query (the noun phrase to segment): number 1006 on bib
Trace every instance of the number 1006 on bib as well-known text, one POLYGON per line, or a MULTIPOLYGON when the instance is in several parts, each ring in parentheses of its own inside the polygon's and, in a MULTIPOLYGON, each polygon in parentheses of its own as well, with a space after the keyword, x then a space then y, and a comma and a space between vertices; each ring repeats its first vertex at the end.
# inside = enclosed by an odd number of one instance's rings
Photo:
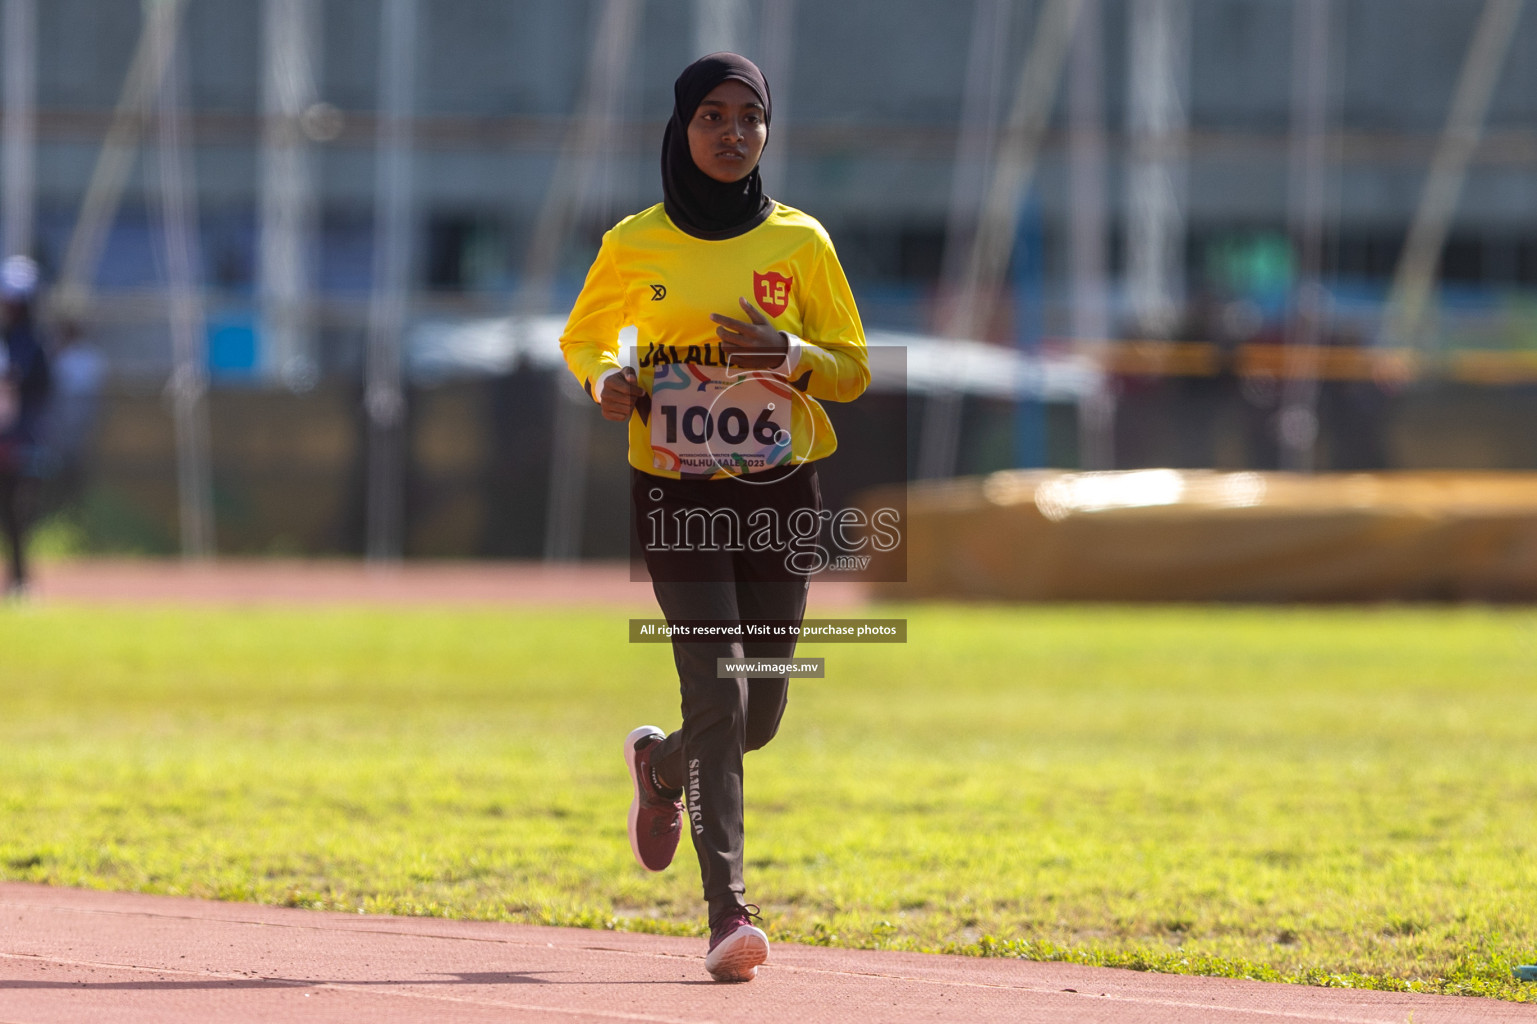
POLYGON ((653 384, 650 426, 653 461, 656 468, 692 474, 724 471, 737 474, 755 472, 786 462, 792 454, 791 413, 795 397, 781 379, 745 374, 731 379, 716 375, 717 368, 680 363, 657 367, 653 384))

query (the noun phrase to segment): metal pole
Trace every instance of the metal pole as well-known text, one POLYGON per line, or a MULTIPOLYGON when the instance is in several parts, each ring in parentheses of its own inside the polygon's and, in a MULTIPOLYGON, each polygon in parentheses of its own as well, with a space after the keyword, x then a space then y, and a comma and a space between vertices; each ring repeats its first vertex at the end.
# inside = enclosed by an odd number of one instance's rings
POLYGON ((695 57, 715 52, 724 51, 740 52, 746 21, 746 0, 695 0, 695 57))
POLYGON ((770 141, 760 161, 760 170, 765 190, 772 196, 787 195, 788 137, 788 115, 793 78, 795 0, 762 0, 759 36, 761 57, 760 66, 773 92, 774 124, 771 128, 770 141))
MULTIPOLYGON (((962 100, 961 122, 957 137, 941 272, 939 325, 943 331, 956 321, 950 307, 969 300, 964 291, 969 260, 976 241, 992 163, 995 158, 1000 120, 1011 0, 975 0, 962 100)), ((917 465, 919 478, 944 478, 954 472, 960 438, 963 396, 949 387, 932 388, 924 404, 917 465)))
POLYGON ((179 27, 184 0, 144 0, 144 24, 111 121, 68 244, 53 304, 68 315, 80 315, 88 304, 96 268, 135 156, 146 119, 158 91, 179 27))
POLYGON ((157 165, 165 242, 170 323, 174 367, 167 388, 173 409, 177 455, 182 557, 191 560, 207 559, 214 553, 214 525, 212 509, 204 313, 201 300, 195 178, 190 151, 190 127, 185 116, 182 67, 174 23, 162 18, 151 21, 153 45, 168 52, 158 54, 158 63, 165 69, 159 88, 157 165))
POLYGON ((319 51, 320 13, 315 0, 264 0, 263 132, 260 165, 258 291, 264 376, 299 391, 313 385, 317 372, 310 303, 316 211, 310 155, 301 123, 305 111, 316 101, 315 54, 319 51))
MULTIPOLYGON (((975 339, 989 323, 1013 249, 1024 199, 1033 178, 1044 135, 1083 0, 1048 0, 1039 15, 1029 51, 1022 66, 1005 126, 996 148, 978 225, 966 256, 959 286, 950 290, 957 298, 946 310, 941 334, 950 339, 975 339)), ((959 396, 941 386, 927 402, 920 440, 918 476, 928 478, 950 476, 956 463, 961 408, 959 396)))
POLYGON ((4 176, 3 213, 3 251, 5 255, 30 253, 33 247, 35 192, 36 0, 5 0, 3 13, 4 49, 3 95, 4 119, 0 158, 4 176))
POLYGON ((1184 302, 1185 190, 1188 120, 1185 102, 1189 62, 1190 0, 1130 0, 1130 51, 1127 107, 1131 154, 1127 175, 1129 216, 1126 235, 1127 297, 1136 330, 1165 338, 1177 328, 1184 302))
POLYGON ((1100 373, 1094 390, 1080 398, 1077 409, 1080 467, 1091 470, 1113 469, 1115 396, 1104 373, 1110 337, 1108 272, 1109 260, 1109 226, 1107 206, 1107 145, 1104 116, 1101 0, 1084 0, 1071 56, 1067 95, 1068 119, 1069 258, 1071 299, 1071 329, 1077 350, 1093 359, 1100 373))
POLYGON ((1329 0, 1297 0, 1294 10, 1292 128, 1290 163, 1290 200, 1292 231, 1299 258, 1294 303, 1287 334, 1287 367, 1278 426, 1283 468, 1296 472, 1312 472, 1318 430, 1317 405, 1319 391, 1317 347, 1325 335, 1324 325, 1328 304, 1321 281, 1324 238, 1328 136, 1327 111, 1331 11, 1329 0))
POLYGON ((598 176, 598 158, 608 146, 632 49, 634 31, 638 18, 639 0, 605 0, 597 19, 595 39, 586 71, 583 94, 564 141, 527 250, 522 279, 514 304, 515 320, 544 312, 549 308, 555 272, 563 245, 585 204, 590 202, 593 184, 598 176))
MULTIPOLYGON (((954 158, 941 272, 942 284, 959 292, 963 282, 987 187, 990 167, 995 153, 1000 122, 1011 0, 976 0, 962 98, 962 108, 954 158)), ((959 300, 959 294, 942 297, 945 302, 959 300)))
POLYGON ((371 564, 397 563, 403 552, 405 437, 402 345, 413 258, 411 143, 415 85, 416 0, 385 0, 382 15, 379 73, 379 125, 376 143, 376 177, 373 279, 370 301, 364 401, 369 427, 368 451, 366 553, 371 564))
POLYGON ((962 301, 952 308, 946 336, 953 338, 976 338, 988 320, 1012 253, 1024 199, 1032 183, 1050 113, 1061 80, 1082 0, 1048 0, 1039 16, 1029 52, 1022 67, 1007 122, 999 140, 978 227, 969 253, 961 289, 962 301))
MULTIPOLYGON (((514 322, 515 329, 525 330, 532 315, 548 308, 555 269, 564 240, 583 211, 595 201, 594 190, 621 101, 639 13, 639 0, 606 0, 598 18, 580 106, 563 149, 534 234, 514 322)), ((551 455, 551 471, 546 511, 545 559, 552 561, 575 559, 579 554, 583 526, 586 468, 593 413, 591 400, 563 373, 555 380, 556 396, 551 455)))
POLYGON ((1423 321, 1434 287, 1442 251, 1465 179, 1468 166, 1481 138, 1488 108, 1524 5, 1524 0, 1486 0, 1463 63, 1448 117, 1436 149, 1402 255, 1396 269, 1388 301, 1386 336, 1397 343, 1419 346, 1427 343, 1423 321))

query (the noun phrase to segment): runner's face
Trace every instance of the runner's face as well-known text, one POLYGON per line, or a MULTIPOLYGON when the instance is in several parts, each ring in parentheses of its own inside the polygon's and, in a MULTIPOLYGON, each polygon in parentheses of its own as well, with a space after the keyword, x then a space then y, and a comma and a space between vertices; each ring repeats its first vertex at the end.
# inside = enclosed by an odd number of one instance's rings
POLYGON ((766 142, 767 130, 762 103, 755 92, 744 83, 730 78, 712 89, 699 104, 687 129, 690 152, 695 165, 709 177, 723 183, 737 182, 748 176, 757 164, 766 142))

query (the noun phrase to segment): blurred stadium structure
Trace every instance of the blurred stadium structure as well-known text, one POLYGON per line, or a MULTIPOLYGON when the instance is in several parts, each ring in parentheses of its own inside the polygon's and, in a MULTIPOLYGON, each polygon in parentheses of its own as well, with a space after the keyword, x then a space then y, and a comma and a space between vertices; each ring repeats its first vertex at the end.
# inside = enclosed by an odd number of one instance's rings
POLYGON ((702 51, 735 48, 760 61, 777 93, 764 179, 771 194, 820 217, 837 241, 875 343, 907 349, 907 387, 838 412, 847 487, 891 481, 860 470, 892 424, 912 423, 902 476, 937 478, 1013 467, 1294 469, 1537 467, 1537 21, 1519 0, 238 0, 2 0, 3 113, 0 196, 6 252, 33 251, 52 277, 55 322, 78 324, 110 364, 91 484, 68 510, 96 546, 152 550, 560 557, 624 552, 622 441, 559 370, 556 334, 604 228, 659 199, 656 159, 674 73, 702 51))

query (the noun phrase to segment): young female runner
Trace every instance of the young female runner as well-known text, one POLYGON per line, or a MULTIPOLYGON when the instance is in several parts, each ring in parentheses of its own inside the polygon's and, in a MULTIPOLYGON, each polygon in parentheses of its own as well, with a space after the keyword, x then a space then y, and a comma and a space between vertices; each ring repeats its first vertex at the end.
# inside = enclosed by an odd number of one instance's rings
MULTIPOLYGON (((689 65, 674 83, 675 105, 662 142, 663 203, 625 219, 608 231, 560 340, 569 367, 610 420, 628 421, 632 510, 656 596, 668 623, 801 623, 810 580, 804 542, 820 523, 821 498, 814 462, 834 451, 837 439, 818 400, 851 401, 870 382, 864 335, 853 297, 826 232, 816 220, 765 196, 757 167, 772 121, 770 91, 758 67, 740 55, 716 52, 689 65), (638 330, 634 358, 622 363, 617 334, 629 324, 638 330)), ((642 867, 659 872, 671 863, 684 822, 682 797, 687 791, 687 820, 699 861, 711 929, 706 967, 717 981, 749 981, 768 956, 768 943, 744 897, 742 765, 744 752, 761 748, 775 735, 787 701, 787 678, 717 678, 717 659, 788 659, 795 639, 687 641, 674 635, 673 650, 682 693, 682 728, 669 735, 651 725, 633 730, 623 750, 635 790, 628 821, 632 851, 642 867)))

